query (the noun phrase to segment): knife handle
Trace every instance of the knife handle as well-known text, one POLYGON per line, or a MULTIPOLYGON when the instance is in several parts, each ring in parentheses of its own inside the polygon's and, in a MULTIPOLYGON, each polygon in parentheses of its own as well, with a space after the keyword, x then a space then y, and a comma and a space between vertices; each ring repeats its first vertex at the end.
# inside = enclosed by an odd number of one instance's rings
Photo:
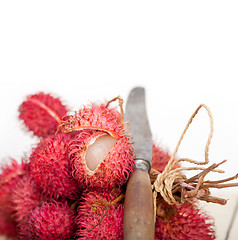
POLYGON ((132 174, 128 180, 126 192, 125 197, 124 222, 124 240, 154 240, 154 209, 153 204, 152 189, 150 180, 149 175, 146 171, 136 169, 132 174))

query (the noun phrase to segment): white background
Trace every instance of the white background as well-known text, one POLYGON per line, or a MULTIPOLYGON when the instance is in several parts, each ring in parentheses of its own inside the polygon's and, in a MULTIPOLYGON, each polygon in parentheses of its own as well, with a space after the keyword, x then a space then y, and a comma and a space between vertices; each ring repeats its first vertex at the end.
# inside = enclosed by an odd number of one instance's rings
MULTIPOLYGON (((172 153, 187 122, 194 110, 202 103, 208 104, 213 114, 214 120, 214 135, 210 150, 210 164, 226 159, 229 161, 220 167, 226 171, 224 175, 212 174, 207 177, 218 179, 236 174, 238 166, 238 97, 237 93, 238 65, 238 1, 99 1, 50 1, 0 1, 0 104, 1 113, 0 122, 0 158, 3 163, 10 157, 20 160, 24 155, 29 156, 32 145, 38 141, 23 130, 17 118, 17 109, 26 96, 40 91, 49 92, 59 96, 74 110, 91 101, 101 102, 119 95, 126 100, 130 90, 135 86, 144 86, 146 90, 148 114, 155 142, 160 144, 172 153)), ((209 131, 209 118, 203 109, 189 130, 179 151, 178 157, 188 157, 203 161, 205 144, 209 131)))

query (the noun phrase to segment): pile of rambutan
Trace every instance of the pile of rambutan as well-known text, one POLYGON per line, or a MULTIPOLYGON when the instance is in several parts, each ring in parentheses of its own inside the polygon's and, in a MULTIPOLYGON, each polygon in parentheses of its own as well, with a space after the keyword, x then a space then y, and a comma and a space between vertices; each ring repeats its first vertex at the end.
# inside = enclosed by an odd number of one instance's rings
MULTIPOLYGON (((69 114, 69 110, 59 98, 41 92, 27 97, 19 108, 19 118, 23 123, 28 131, 39 138, 38 144, 32 148, 32 152, 20 162, 10 158, 8 165, 1 166, 0 179, 0 234, 12 239, 93 239, 123 239, 124 194, 127 181, 134 168, 135 153, 125 126, 122 112, 110 106, 109 102, 104 104, 92 104, 86 107, 84 106, 78 111, 73 114, 69 114)), ((155 239, 216 239, 212 220, 206 213, 199 209, 196 201, 190 204, 186 203, 181 205, 169 205, 158 195, 159 210, 155 221, 155 239)), ((169 153, 154 143, 153 152, 152 168, 162 172, 170 158, 169 153)))

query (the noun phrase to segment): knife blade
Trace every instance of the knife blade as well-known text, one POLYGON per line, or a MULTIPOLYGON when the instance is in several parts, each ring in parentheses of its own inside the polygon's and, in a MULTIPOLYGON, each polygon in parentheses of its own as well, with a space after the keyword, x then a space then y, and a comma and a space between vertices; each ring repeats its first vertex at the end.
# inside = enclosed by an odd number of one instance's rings
POLYGON ((137 87, 132 90, 129 95, 126 107, 125 120, 129 120, 129 124, 130 134, 133 138, 132 143, 133 141, 133 147, 135 151, 136 155, 136 160, 135 158, 136 165, 142 166, 141 161, 137 160, 142 160, 146 162, 145 164, 148 169, 149 173, 151 164, 152 156, 152 136, 148 120, 147 115, 145 100, 145 89, 141 87, 137 87))
POLYGON ((132 137, 132 141, 136 156, 135 161, 135 170, 130 177, 128 181, 125 196, 124 225, 124 240, 130 240, 143 239, 150 240, 154 239, 154 215, 152 191, 149 174, 152 158, 152 137, 146 112, 145 95, 145 89, 141 87, 136 87, 130 92, 127 103, 126 108, 125 120, 128 121, 130 133, 132 137))

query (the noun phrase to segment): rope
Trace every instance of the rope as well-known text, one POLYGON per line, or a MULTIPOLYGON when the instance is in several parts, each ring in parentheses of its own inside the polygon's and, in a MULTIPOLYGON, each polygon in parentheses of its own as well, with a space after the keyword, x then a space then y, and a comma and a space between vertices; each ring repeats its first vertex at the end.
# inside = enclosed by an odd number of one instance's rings
MULTIPOLYGON (((201 104, 195 111, 190 118, 178 142, 174 152, 171 157, 162 173, 158 174, 157 178, 153 185, 154 193, 153 191, 155 214, 156 212, 156 203, 157 193, 160 193, 164 200, 171 205, 175 204, 177 205, 182 204, 174 198, 172 191, 173 184, 176 179, 178 179, 182 181, 187 179, 185 175, 180 171, 187 170, 203 170, 206 168, 200 167, 183 167, 172 170, 177 163, 184 161, 197 165, 205 165, 209 163, 209 149, 214 130, 213 125, 214 125, 213 121, 213 117, 209 108, 205 104, 201 104), (176 160, 175 157, 177 153, 183 139, 190 125, 197 114, 203 106, 208 114, 210 121, 210 132, 206 143, 205 150, 205 161, 203 162, 198 161, 188 158, 181 158, 176 160)), ((219 172, 223 172, 220 170, 213 170, 219 172)))

